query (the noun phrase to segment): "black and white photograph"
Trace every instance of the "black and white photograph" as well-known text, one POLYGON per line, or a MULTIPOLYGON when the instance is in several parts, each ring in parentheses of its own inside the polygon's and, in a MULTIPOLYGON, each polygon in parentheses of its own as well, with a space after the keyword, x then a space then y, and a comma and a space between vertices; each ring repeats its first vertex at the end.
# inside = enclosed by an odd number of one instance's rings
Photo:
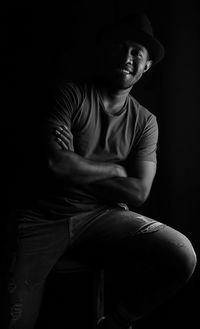
POLYGON ((196 329, 200 328, 199 313, 199 256, 200 154, 199 64, 200 52, 200 14, 197 1, 99 0, 68 0, 64 2, 41 3, 11 1, 0 5, 1 61, 2 122, 1 157, 2 166, 1 177, 1 236, 0 283, 2 303, 0 321, 0 329, 196 329))

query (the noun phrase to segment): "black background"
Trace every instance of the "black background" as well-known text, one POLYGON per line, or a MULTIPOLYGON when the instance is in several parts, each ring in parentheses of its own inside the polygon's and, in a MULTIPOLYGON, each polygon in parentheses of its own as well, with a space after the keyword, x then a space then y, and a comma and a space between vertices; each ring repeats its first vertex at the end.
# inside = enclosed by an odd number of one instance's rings
MULTIPOLYGON (((2 108, 3 120, 1 126, 2 135, 1 144, 1 160, 3 167, 1 174, 2 204, 2 212, 1 226, 3 239, 12 189, 12 183, 15 165, 18 161, 15 149, 20 147, 20 129, 28 122, 33 112, 41 111, 41 104, 48 86, 58 77, 65 76, 69 79, 77 74, 84 75, 88 73, 89 67, 93 62, 94 36, 99 27, 120 15, 124 15, 139 8, 144 8, 154 26, 154 32, 158 39, 162 41, 166 49, 166 57, 132 91, 138 100, 157 116, 159 127, 158 162, 158 169, 151 195, 141 211, 149 216, 166 223, 183 232, 192 242, 198 257, 199 253, 199 213, 200 195, 199 191, 200 179, 200 135, 199 122, 200 118, 199 99, 199 58, 200 53, 199 40, 200 24, 197 3, 193 1, 186 2, 166 1, 162 2, 146 1, 137 2, 128 0, 118 1, 81 1, 69 0, 65 5, 33 3, 1 5, 1 26, 0 30, 1 62, 2 72, 1 76, 2 108)), ((183 327, 198 328, 200 323, 198 313, 199 291, 198 287, 199 279, 199 265, 188 284, 172 301, 137 325, 141 328, 176 328, 183 327)))

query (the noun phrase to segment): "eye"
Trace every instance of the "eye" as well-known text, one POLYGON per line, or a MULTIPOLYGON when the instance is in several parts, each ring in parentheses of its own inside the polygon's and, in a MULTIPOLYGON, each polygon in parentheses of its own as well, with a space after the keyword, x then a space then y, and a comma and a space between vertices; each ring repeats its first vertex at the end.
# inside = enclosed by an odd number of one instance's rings
POLYGON ((143 58, 143 54, 142 51, 139 51, 137 56, 140 58, 143 58))
POLYGON ((135 49, 132 50, 132 55, 140 59, 142 59, 143 58, 143 54, 141 50, 135 49))

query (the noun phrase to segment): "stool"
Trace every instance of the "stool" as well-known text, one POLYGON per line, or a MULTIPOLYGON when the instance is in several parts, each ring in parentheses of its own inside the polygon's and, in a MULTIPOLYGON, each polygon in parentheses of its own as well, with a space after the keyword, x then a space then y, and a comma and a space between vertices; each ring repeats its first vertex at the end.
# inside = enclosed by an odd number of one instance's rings
MULTIPOLYGON (((91 308, 90 312, 92 315, 91 323, 92 321, 92 327, 95 328, 101 319, 104 318, 104 270, 95 268, 91 266, 80 260, 68 259, 61 257, 54 267, 52 273, 56 275, 71 275, 73 278, 73 274, 77 274, 77 276, 81 275, 81 274, 85 275, 90 274, 92 280, 91 284, 92 284, 91 288, 92 292, 91 301, 91 308)), ((77 317, 79 316, 77 313, 77 317)))

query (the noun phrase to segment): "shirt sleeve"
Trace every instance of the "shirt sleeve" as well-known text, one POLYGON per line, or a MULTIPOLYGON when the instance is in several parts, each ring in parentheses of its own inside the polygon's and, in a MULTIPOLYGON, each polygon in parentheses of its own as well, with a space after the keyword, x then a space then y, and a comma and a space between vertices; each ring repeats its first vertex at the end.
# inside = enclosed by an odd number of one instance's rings
MULTIPOLYGON (((80 90, 75 84, 71 83, 68 83, 64 85, 59 87, 54 93, 52 100, 51 108, 46 121, 48 128, 49 133, 52 134, 55 132, 55 129, 64 125, 68 128, 72 135, 72 119, 74 114, 78 108, 80 104, 81 100, 81 94, 80 90)), ((70 146, 70 150, 74 152, 73 141, 69 140, 70 146)))
POLYGON ((134 160, 146 161, 157 162, 157 158, 156 153, 157 149, 158 137, 158 126, 157 121, 155 115, 151 114, 148 118, 142 130, 142 132, 140 132, 138 140, 136 144, 134 145, 133 150, 134 160))

